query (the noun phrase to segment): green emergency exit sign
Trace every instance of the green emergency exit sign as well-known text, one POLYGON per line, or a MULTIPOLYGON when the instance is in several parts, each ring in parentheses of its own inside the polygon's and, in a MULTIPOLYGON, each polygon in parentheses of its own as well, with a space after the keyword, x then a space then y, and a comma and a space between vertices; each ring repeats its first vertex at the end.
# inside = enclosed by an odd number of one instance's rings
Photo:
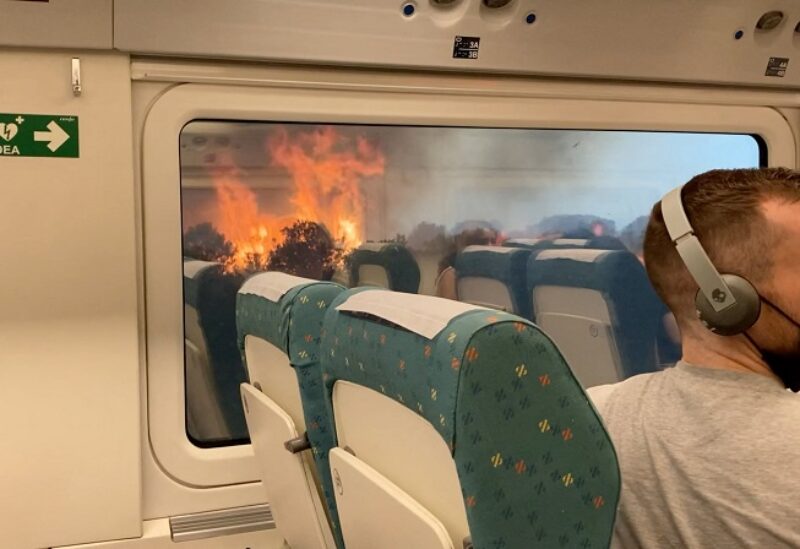
POLYGON ((50 157, 73 158, 79 157, 79 135, 78 116, 7 113, 0 113, 0 157, 50 157))

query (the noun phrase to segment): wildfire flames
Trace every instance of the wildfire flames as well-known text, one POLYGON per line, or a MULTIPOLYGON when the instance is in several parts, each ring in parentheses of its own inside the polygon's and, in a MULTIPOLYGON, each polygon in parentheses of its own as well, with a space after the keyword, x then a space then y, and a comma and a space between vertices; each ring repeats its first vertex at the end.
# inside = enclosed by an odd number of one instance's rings
POLYGON ((213 172, 218 211, 215 226, 233 246, 233 253, 225 259, 225 272, 239 271, 249 267, 264 268, 268 260, 269 254, 284 239, 280 229, 290 223, 291 219, 274 217, 261 213, 255 193, 240 180, 241 174, 238 168, 226 159, 213 172))
POLYGON ((360 185, 364 178, 378 176, 384 174, 385 160, 383 154, 363 137, 352 138, 338 132, 332 126, 289 134, 285 127, 278 127, 267 140, 266 148, 273 166, 284 168, 293 181, 290 202, 295 211, 289 216, 278 216, 262 213, 256 194, 242 180, 243 174, 230 157, 221 157, 212 173, 216 194, 218 211, 215 226, 233 246, 233 253, 225 259, 225 270, 229 272, 266 268, 271 252, 282 243, 285 237, 282 230, 298 220, 315 222, 325 226, 340 247, 346 251, 358 246, 364 241, 364 200, 360 185))

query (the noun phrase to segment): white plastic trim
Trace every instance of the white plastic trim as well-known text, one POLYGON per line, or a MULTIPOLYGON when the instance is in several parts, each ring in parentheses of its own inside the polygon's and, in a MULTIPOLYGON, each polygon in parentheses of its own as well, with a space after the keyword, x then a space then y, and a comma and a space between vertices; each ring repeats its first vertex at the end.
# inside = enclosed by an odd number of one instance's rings
POLYGON ((314 280, 278 272, 267 272, 254 275, 247 279, 239 290, 238 294, 251 294, 260 296, 272 302, 277 302, 291 289, 298 286, 316 282, 318 282, 314 280))
POLYGON ((370 290, 351 295, 348 299, 335 308, 340 311, 366 313, 391 322, 429 339, 436 337, 454 317, 469 311, 483 309, 483 307, 437 297, 381 290, 370 290))
POLYGON ((574 249, 549 249, 541 251, 536 257, 536 260, 571 259, 577 261, 592 263, 596 261, 602 256, 610 252, 609 250, 576 248, 574 249))

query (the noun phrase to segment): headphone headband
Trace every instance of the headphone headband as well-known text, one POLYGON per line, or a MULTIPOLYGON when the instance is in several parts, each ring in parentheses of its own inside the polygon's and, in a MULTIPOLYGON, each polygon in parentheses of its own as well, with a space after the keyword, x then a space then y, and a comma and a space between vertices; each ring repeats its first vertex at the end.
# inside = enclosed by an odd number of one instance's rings
POLYGON ((671 191, 662 198, 661 202, 663 219, 669 235, 686 267, 699 287, 700 291, 717 314, 736 305, 737 301, 733 293, 713 264, 696 236, 683 207, 681 196, 682 186, 671 191))

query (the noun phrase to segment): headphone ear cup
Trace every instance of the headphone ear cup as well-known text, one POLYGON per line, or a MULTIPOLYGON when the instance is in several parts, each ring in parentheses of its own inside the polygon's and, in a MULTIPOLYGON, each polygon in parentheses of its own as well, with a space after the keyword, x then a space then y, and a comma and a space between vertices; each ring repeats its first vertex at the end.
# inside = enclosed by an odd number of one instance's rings
POLYGON ((736 301, 735 305, 721 311, 717 312, 702 292, 698 291, 695 300, 695 305, 698 317, 704 326, 716 334, 724 336, 733 336, 741 333, 753 326, 760 316, 761 302, 760 296, 753 286, 745 279, 737 275, 727 274, 721 274, 722 278, 728 286, 736 301))

